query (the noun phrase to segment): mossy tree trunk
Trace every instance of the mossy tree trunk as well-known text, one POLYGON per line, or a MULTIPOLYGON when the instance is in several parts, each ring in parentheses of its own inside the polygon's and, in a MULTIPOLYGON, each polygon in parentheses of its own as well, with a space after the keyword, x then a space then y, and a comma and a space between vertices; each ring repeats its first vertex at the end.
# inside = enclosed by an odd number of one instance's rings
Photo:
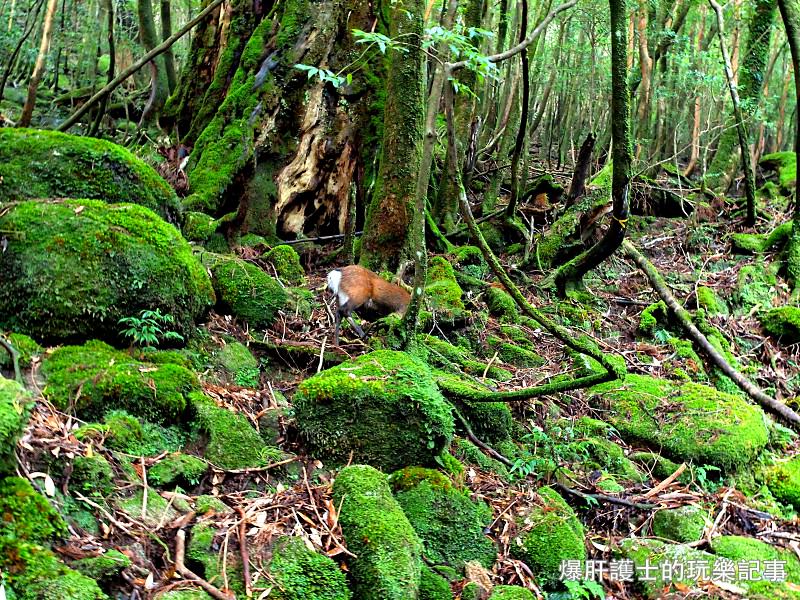
POLYGON ((19 126, 24 127, 28 127, 31 121, 33 112, 35 106, 37 90, 43 74, 45 66, 45 62, 49 47, 52 34, 52 24, 57 5, 57 0, 48 0, 47 8, 45 12, 41 42, 36 61, 31 76, 28 87, 28 93, 19 122, 19 126))
MULTIPOLYGON (((751 118, 757 111, 760 101, 765 80, 765 69, 769 55, 772 25, 775 18, 777 7, 776 0, 754 0, 751 14, 747 27, 743 60, 738 73, 738 93, 742 121, 751 118)), ((739 134, 739 118, 734 114, 734 127, 727 128, 721 136, 717 150, 709 167, 707 182, 710 188, 725 190, 730 186, 737 161, 742 151, 738 138, 739 134)))
POLYGON ((350 29, 372 30, 379 21, 367 0, 331 0, 311 3, 307 0, 294 0, 273 6, 259 2, 263 14, 253 11, 251 2, 234 2, 220 15, 215 28, 207 27, 194 41, 188 64, 168 111, 185 143, 195 144, 188 167, 190 192, 185 206, 217 216, 231 213, 226 232, 234 235, 247 232, 268 236, 292 237, 343 232, 346 227, 350 190, 364 141, 374 130, 375 88, 380 79, 380 61, 356 62, 364 47, 356 46, 350 29), (352 82, 337 87, 295 68, 298 63, 338 72, 345 68, 353 74, 352 82), (205 67, 206 87, 202 103, 193 101, 192 65, 205 67), (207 41, 215 60, 206 60, 203 40, 207 41))
MULTIPOLYGON (((172 34, 171 0, 160 0, 160 9, 162 41, 167 40, 172 34)), ((164 60, 168 85, 170 93, 174 92, 177 85, 177 78, 174 54, 171 48, 164 53, 164 60)))
POLYGON ((630 94, 627 79, 627 39, 626 4, 625 0, 609 0, 610 8, 611 40, 611 119, 613 172, 612 177, 612 192, 613 204, 611 224, 603 238, 588 250, 559 268, 555 276, 555 282, 561 294, 582 283, 583 276, 590 270, 596 267, 613 254, 625 238, 626 226, 629 215, 629 192, 631 173, 631 142, 629 116, 630 94))
MULTIPOLYGON (((800 67, 800 0, 778 0, 780 11, 784 24, 790 49, 794 74, 796 101, 800 104, 800 79, 798 75, 800 67)), ((793 288, 793 296, 797 297, 800 290, 798 286, 800 282, 800 186, 796 186, 794 211, 792 223, 792 231, 787 246, 787 269, 788 277, 793 288)), ((800 173, 800 118, 795 118, 796 127, 794 148, 796 155, 796 167, 800 173)))
MULTIPOLYGON (((143 111, 141 121, 144 125, 157 120, 169 96, 169 88, 164 57, 163 53, 150 62, 151 77, 151 90, 149 99, 143 111)), ((139 22, 141 42, 146 51, 151 51, 159 44, 152 7, 152 0, 137 0, 137 10, 139 22)))
POLYGON ((403 262, 414 259, 414 251, 425 246, 419 236, 423 226, 424 211, 418 211, 415 205, 417 180, 420 167, 423 136, 424 100, 424 53, 421 47, 424 4, 421 0, 408 3, 398 4, 392 14, 392 39, 401 36, 407 41, 406 52, 391 51, 385 102, 382 152, 377 181, 365 224, 360 263, 376 271, 385 270, 396 271, 403 262))

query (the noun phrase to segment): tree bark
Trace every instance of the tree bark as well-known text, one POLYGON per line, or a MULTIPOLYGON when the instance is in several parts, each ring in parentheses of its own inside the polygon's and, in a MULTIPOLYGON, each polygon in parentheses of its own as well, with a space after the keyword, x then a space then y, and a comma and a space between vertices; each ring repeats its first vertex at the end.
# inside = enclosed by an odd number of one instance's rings
MULTIPOLYGON (((172 34, 171 0, 160 0, 161 38, 162 42, 170 38, 172 34)), ((171 47, 164 54, 164 60, 169 92, 173 93, 177 86, 177 78, 174 54, 171 47)))
MULTIPOLYGON (((519 165, 528 125, 528 114, 530 98, 530 78, 527 47, 520 52, 521 62, 520 70, 522 79, 522 91, 520 121, 512 153, 511 170, 511 195, 505 213, 505 218, 510 220, 514 217, 520 192, 520 184, 519 165)), ((521 0, 521 14, 519 39, 520 43, 524 41, 527 33, 528 19, 528 0, 521 0)), ((528 180, 523 173, 522 180, 528 180)))
POLYGON ((28 127, 31 122, 32 116, 36 101, 36 95, 41 78, 44 71, 47 53, 49 48, 52 32, 52 24, 57 5, 58 0, 48 0, 47 8, 45 12, 42 36, 39 50, 35 64, 33 69, 28 87, 28 93, 19 122, 19 127, 28 127))
MULTIPOLYGON (((109 65, 107 73, 107 86, 114 80, 116 57, 114 34, 114 22, 115 20, 113 0, 104 0, 105 7, 107 15, 107 35, 109 51, 109 65)), ((105 94, 100 102, 95 120, 90 131, 90 136, 96 136, 101 122, 105 112, 109 94, 105 94)))
POLYGON ((23 33, 15 46, 13 51, 5 65, 2 79, 0 79, 0 99, 2 99, 8 79, 13 71, 14 65, 23 45, 36 27, 38 15, 44 0, 38 0, 32 9, 27 13, 25 22, 23 28, 23 33))
MULTIPOLYGON (((164 106, 169 95, 169 88, 164 57, 164 53, 169 52, 169 47, 164 52, 150 61, 151 77, 151 91, 149 99, 143 111, 140 124, 150 124, 157 120, 164 106)), ((149 54, 158 44, 158 39, 152 7, 152 0, 137 0, 137 8, 140 30, 140 36, 143 47, 149 54)))

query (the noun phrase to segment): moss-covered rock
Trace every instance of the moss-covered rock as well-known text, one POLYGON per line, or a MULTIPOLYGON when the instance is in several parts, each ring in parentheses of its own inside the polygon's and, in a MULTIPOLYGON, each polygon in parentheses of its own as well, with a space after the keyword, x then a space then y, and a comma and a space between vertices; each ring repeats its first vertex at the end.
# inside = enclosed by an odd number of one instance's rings
POLYGON ((177 230, 148 209, 130 204, 108 204, 93 200, 22 201, 0 214, 0 227, 9 242, 0 265, 0 280, 6 282, 0 289, 0 325, 41 340, 62 341, 99 337, 112 341, 121 341, 119 319, 135 315, 146 309, 158 310, 174 319, 173 327, 185 337, 194 329, 194 322, 215 300, 207 273, 177 230))
POLYGON ((275 586, 269 597, 278 600, 348 600, 351 596, 344 574, 332 559, 322 554, 310 550, 300 538, 292 537, 278 539, 273 548, 272 560, 269 565, 269 571, 275 586))
POLYGON ((178 452, 170 454, 151 467, 147 474, 149 482, 158 487, 165 487, 178 483, 183 485, 196 486, 209 467, 207 463, 194 456, 178 452))
MULTIPOLYGON (((652 473, 658 479, 665 479, 675 473, 681 465, 661 455, 653 452, 635 452, 628 455, 631 460, 643 464, 647 471, 652 473)), ((691 483, 691 471, 687 470, 679 476, 678 481, 685 483, 691 483)))
POLYGON ((85 494, 94 495, 105 497, 113 491, 114 474, 111 465, 103 455, 94 453, 75 457, 72 464, 72 473, 70 477, 70 487, 85 494))
POLYGON ((15 454, 16 444, 26 425, 33 403, 30 396, 20 384, 15 381, 0 377, 0 476, 14 473, 16 469, 16 458, 15 454))
POLYGON ((639 333, 647 335, 651 335, 660 323, 665 324, 668 316, 667 305, 662 301, 650 305, 643 310, 641 314, 638 329, 639 333))
POLYGON ((447 579, 434 571, 426 565, 422 565, 418 600, 452 600, 453 594, 447 579))
POLYGON ((144 499, 143 490, 138 490, 134 495, 124 498, 116 498, 114 502, 117 508, 133 518, 142 522, 149 527, 156 527, 172 521, 180 516, 179 512, 174 509, 171 503, 169 503, 157 493, 151 489, 147 495, 145 510, 143 512, 144 499))
POLYGON ((686 505, 673 509, 661 510, 655 513, 653 520, 653 535, 680 543, 687 543, 694 542, 701 538, 707 522, 705 511, 695 505, 686 505))
POLYGON ((794 152, 788 151, 778 152, 763 155, 758 163, 763 169, 777 171, 779 184, 782 189, 787 192, 795 186, 797 174, 796 173, 796 156, 794 152))
POLYGON ((504 464, 488 456, 472 442, 464 438, 456 437, 454 441, 453 450, 454 455, 459 461, 473 465, 479 468, 496 474, 503 478, 508 478, 508 471, 504 464))
POLYGON ((462 400, 460 404, 461 414, 466 418, 475 434, 481 439, 491 444, 507 441, 511 439, 514 426, 514 420, 509 405, 504 402, 473 402, 469 400, 462 400))
POLYGON ((263 258, 271 263, 275 270, 279 279, 288 284, 293 286, 302 285, 305 280, 305 272, 300 262, 299 256, 292 246, 288 245, 277 245, 266 253, 263 258))
POLYGON ((333 488, 335 505, 341 506, 339 520, 348 547, 358 558, 347 561, 354 584, 355 596, 364 600, 405 600, 418 597, 420 578, 422 544, 398 503, 392 495, 386 476, 372 467, 364 465, 355 465, 343 468, 336 478, 333 488))
POLYGON ((12 476, 0 480, 0 538, 12 538, 22 541, 38 543, 44 543, 54 538, 61 538, 67 535, 66 525, 61 517, 42 495, 35 491, 27 480, 12 476))
POLYGON ((71 565, 74 569, 93 580, 97 582, 107 581, 119 575, 122 570, 131 566, 132 562, 130 558, 117 550, 109 549, 105 552, 95 557, 89 557, 77 560, 71 565))
MULTIPOLYGON (((780 548, 756 539, 739 536, 726 535, 713 539, 711 543, 712 551, 718 556, 729 560, 738 565, 743 562, 758 561, 760 574, 763 574, 765 563, 783 563, 783 570, 785 574, 785 582, 769 581, 748 581, 746 584, 752 597, 772 600, 791 599, 796 599, 798 595, 797 588, 800 583, 800 561, 794 553, 788 550, 780 548), (786 582, 794 585, 790 587, 786 582)), ((739 579, 739 567, 737 566, 735 577, 739 579)))
POLYGON ((510 545, 511 556, 524 561, 531 569, 542 587, 554 587, 559 579, 561 560, 586 560, 583 527, 572 509, 555 490, 549 487, 543 487, 538 490, 540 502, 530 507, 526 513, 520 515, 517 521, 518 530, 510 545))
POLYGON ((739 314, 748 314, 756 306, 763 308, 772 306, 772 301, 776 293, 776 286, 777 280, 773 269, 760 260, 753 264, 744 266, 738 271, 736 287, 731 296, 731 300, 739 310, 733 311, 739 314))
POLYGON ((612 382, 591 388, 593 401, 608 409, 608 420, 627 441, 645 442, 655 448, 659 448, 676 460, 713 465, 728 471, 748 465, 761 452, 768 442, 768 432, 763 411, 745 401, 742 397, 721 392, 707 386, 689 382, 682 384, 640 375, 628 375, 623 382, 612 382))
POLYGON ((180 422, 187 405, 187 394, 199 388, 199 383, 195 375, 186 368, 173 364, 155 365, 138 361, 125 352, 119 351, 102 342, 94 340, 82 346, 65 346, 58 349, 45 359, 41 368, 47 382, 43 391, 45 396, 62 410, 72 410, 82 418, 96 418, 113 409, 123 409, 132 414, 159 423, 180 422))
POLYGON ((210 357, 210 361, 212 368, 221 380, 246 387, 257 387, 260 373, 259 362, 245 345, 236 341, 228 341, 225 345, 215 351, 210 357))
POLYGON ((691 578, 689 570, 685 569, 681 573, 677 570, 669 570, 671 565, 687 565, 691 560, 696 564, 708 565, 708 571, 704 578, 709 578, 715 563, 715 558, 712 554, 694 549, 688 546, 679 544, 669 544, 659 540, 647 539, 626 539, 621 542, 619 547, 623 556, 641 568, 634 569, 635 579, 645 598, 653 600, 664 598, 667 593, 685 594, 696 591, 699 597, 702 593, 697 586, 697 577, 691 578), (645 564, 650 566, 649 571, 644 569, 645 564))
POLYGON ((783 343, 792 344, 800 341, 800 308, 792 306, 783 306, 772 308, 760 314, 759 318, 765 330, 772 335, 780 338, 783 343))
POLYGON ((43 198, 84 198, 99 199, 111 203, 124 202, 138 204, 150 209, 169 222, 178 223, 181 211, 179 201, 173 189, 156 171, 125 148, 104 140, 43 130, 5 128, 0 131, 0 203, 43 198))
POLYGON ((286 292, 277 281, 255 265, 235 257, 208 253, 203 253, 202 260, 210 268, 214 288, 218 301, 217 308, 226 314, 231 314, 248 323, 251 327, 262 328, 268 327, 275 319, 279 310, 286 306, 287 300, 286 292))
POLYGON ((205 459, 222 469, 236 469, 262 466, 285 457, 280 449, 266 445, 258 433, 244 415, 232 412, 224 408, 217 407, 212 399, 200 393, 192 393, 189 397, 194 415, 194 423, 204 435, 206 439, 204 454, 205 459))
POLYGON ((520 317, 519 310, 515 301, 505 290, 498 287, 490 286, 485 293, 485 298, 490 314, 496 317, 502 322, 518 323, 520 317))
POLYGON ((525 588, 517 586, 500 585, 493 588, 488 600, 534 600, 535 598, 534 593, 525 588))
POLYGON ((225 504, 222 500, 214 496, 208 495, 200 495, 195 500, 195 509, 198 514, 203 515, 210 512, 224 514, 232 512, 232 509, 225 504))
POLYGON ((425 300, 430 309, 447 317, 457 317, 464 311, 464 305, 462 299, 463 292, 457 282, 452 265, 443 257, 438 256, 430 259, 428 267, 427 280, 425 291, 425 300))
MULTIPOLYGON (((21 368, 29 368, 33 358, 41 354, 44 349, 34 340, 26 335, 13 332, 8 334, 4 334, 0 331, 0 337, 5 337, 6 341, 10 343, 19 354, 18 361, 21 368)), ((0 349, 0 368, 9 369, 13 368, 13 360, 9 353, 4 349, 0 349)))
POLYGON ((406 353, 385 350, 371 353, 319 373, 301 383, 293 401, 298 428, 315 455, 325 459, 344 462, 349 459, 374 465, 389 471, 413 464, 432 465, 452 438, 454 426, 451 408, 438 390, 426 365, 406 353))
POLYGON ((528 368, 535 368, 543 365, 547 362, 542 356, 530 349, 519 345, 515 343, 511 343, 494 336, 487 337, 487 340, 490 355, 496 352, 501 360, 506 363, 519 367, 528 368))
POLYGON ((452 253, 452 264, 457 267, 456 272, 465 276, 480 280, 484 279, 489 272, 489 268, 479 247, 466 245, 455 248, 452 253))
POLYGON ((800 457, 795 457, 787 461, 778 463, 768 468, 766 472, 766 480, 768 487, 776 499, 791 505, 800 512, 800 457))
POLYGON ((703 308, 709 316, 718 315, 718 314, 725 315, 729 314, 729 310, 727 305, 723 299, 719 297, 713 289, 705 286, 698 286, 696 294, 698 308, 703 308))
POLYGON ((459 569, 468 561, 476 561, 489 569, 496 560, 497 551, 492 542, 482 531, 491 521, 491 510, 485 503, 472 501, 464 492, 455 488, 447 478, 437 471, 415 467, 409 467, 390 475, 390 482, 395 492, 395 496, 412 526, 424 544, 424 556, 435 564, 444 564, 459 569))

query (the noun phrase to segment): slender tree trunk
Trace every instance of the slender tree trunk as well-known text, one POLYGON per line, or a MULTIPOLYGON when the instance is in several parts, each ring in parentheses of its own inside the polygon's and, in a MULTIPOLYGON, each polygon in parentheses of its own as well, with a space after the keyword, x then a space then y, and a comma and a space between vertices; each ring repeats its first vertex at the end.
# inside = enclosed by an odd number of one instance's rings
POLYGON ((46 58, 51 39, 53 18, 56 10, 58 0, 48 0, 47 8, 45 12, 43 29, 41 43, 28 88, 28 93, 19 122, 19 127, 27 127, 30 125, 32 116, 36 101, 36 94, 45 68, 46 58))
MULTIPOLYGON (((160 0, 160 9, 162 41, 167 40, 172 34, 171 0, 160 0)), ((175 91, 177 84, 177 78, 174 54, 171 47, 164 54, 164 60, 168 84, 169 92, 172 93, 175 91)))
MULTIPOLYGON (((695 94, 693 111, 690 158, 682 174, 687 177, 693 172, 696 167, 700 151, 700 132, 701 110, 701 98, 699 92, 695 94)), ((696 55, 700 56, 702 41, 704 36, 705 16, 705 4, 700 6, 700 17, 698 21, 695 46, 696 50, 696 55)))
POLYGON ((4 89, 11 74, 22 47, 28 38, 36 27, 38 15, 44 0, 38 0, 35 4, 32 10, 28 11, 23 29, 23 34, 18 41, 14 49, 5 66, 2 78, 0 81, 0 99, 3 99, 4 89))
MULTIPOLYGON (((528 113, 530 97, 530 76, 527 49, 521 52, 521 62, 522 92, 520 121, 512 154, 511 171, 511 196, 505 212, 505 219, 512 219, 515 213, 520 192, 520 183, 519 166, 528 123, 528 113)), ((520 43, 524 41, 527 35, 528 13, 528 0, 521 0, 521 15, 519 39, 520 43)), ((527 179, 523 173, 523 180, 527 179)))
POLYGON ((778 118, 776 126, 776 135, 774 143, 771 149, 771 152, 779 152, 783 147, 783 138, 785 125, 786 105, 789 89, 792 79, 792 73, 793 71, 787 68, 784 79, 780 101, 778 107, 778 118))
MULTIPOLYGON (((109 53, 109 64, 107 72, 107 85, 111 83, 114 79, 115 73, 116 53, 114 35, 114 20, 115 20, 113 0, 104 0, 105 7, 107 18, 107 37, 109 53)), ((95 120, 90 131, 90 136, 96 136, 99 130, 100 124, 105 113, 107 103, 109 94, 105 94, 100 102, 95 120)))
POLYGON ((591 165, 592 152, 597 138, 592 131, 587 136, 582 145, 579 152, 566 200, 566 207, 570 206, 585 193, 585 184, 589 176, 591 165))
MULTIPOLYGON (((157 120, 166 102, 169 92, 169 88, 164 57, 162 53, 150 62, 151 76, 151 91, 149 99, 142 113, 141 124, 149 124, 157 120)), ((137 8, 142 44, 147 52, 152 51, 159 43, 152 8, 152 0, 137 0, 137 8)))
POLYGON ((611 121, 613 169, 612 180, 612 193, 613 203, 611 223, 604 237, 587 251, 559 268, 554 277, 557 288, 561 294, 582 283, 583 276, 590 270, 596 267, 609 257, 621 244, 625 236, 629 212, 629 191, 632 160, 629 115, 630 91, 627 79, 627 39, 626 4, 625 0, 609 0, 610 8, 611 42, 611 121))
POLYGON ((730 59, 724 41, 724 25, 722 7, 714 0, 708 1, 716 13, 717 23, 721 52, 724 60, 726 76, 733 105, 742 163, 742 168, 745 175, 745 185, 747 208, 746 223, 751 226, 755 224, 755 181, 753 169, 750 158, 747 132, 739 97, 730 59))
MULTIPOLYGON (((60 73, 61 57, 63 49, 63 42, 59 44, 55 61, 53 81, 51 87, 55 92, 58 88, 60 73)), ((62 0, 60 15, 59 33, 59 37, 63 37, 64 27, 65 29, 66 7, 66 0, 62 0)), ((67 61, 65 56, 65 66, 67 61)))
MULTIPOLYGON (((640 70, 641 74, 641 81, 638 92, 639 98, 637 117, 637 123, 638 137, 642 138, 647 136, 650 116, 651 80, 653 61, 650 55, 648 46, 647 31, 648 26, 647 19, 647 3, 641 2, 639 8, 637 22, 638 41, 640 70)), ((641 149, 641 144, 637 150, 637 156, 641 149)))

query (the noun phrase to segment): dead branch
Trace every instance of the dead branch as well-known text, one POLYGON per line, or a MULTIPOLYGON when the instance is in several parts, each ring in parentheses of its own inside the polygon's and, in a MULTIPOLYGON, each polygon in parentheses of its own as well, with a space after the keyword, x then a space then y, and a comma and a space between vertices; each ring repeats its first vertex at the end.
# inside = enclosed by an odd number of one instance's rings
POLYGON ((186 567, 184 563, 185 547, 185 530, 181 529, 177 532, 176 539, 175 568, 177 572, 185 578, 200 586, 210 595, 219 600, 236 600, 233 594, 228 595, 200 577, 186 567))

